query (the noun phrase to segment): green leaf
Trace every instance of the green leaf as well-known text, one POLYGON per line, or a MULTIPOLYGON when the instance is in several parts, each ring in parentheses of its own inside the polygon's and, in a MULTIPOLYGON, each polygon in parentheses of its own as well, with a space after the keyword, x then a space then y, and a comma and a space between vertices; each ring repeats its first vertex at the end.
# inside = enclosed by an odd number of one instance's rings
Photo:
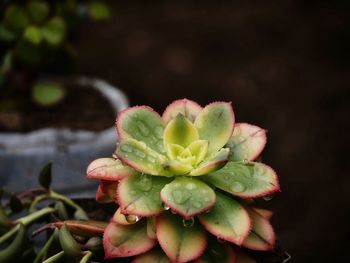
POLYGON ((12 32, 6 28, 3 24, 0 24, 0 42, 11 42, 15 40, 17 36, 14 32, 12 32))
POLYGON ((229 149, 227 148, 223 148, 211 157, 205 160, 195 169, 191 171, 190 175, 193 176, 197 176, 207 174, 216 170, 220 168, 226 164, 229 158, 229 149))
POLYGON ((7 28, 12 30, 18 33, 21 32, 28 26, 29 22, 28 18, 25 12, 21 6, 14 4, 12 4, 6 8, 4 18, 4 23, 7 28))
POLYGON ((199 139, 198 134, 196 127, 186 118, 181 114, 178 114, 173 120, 169 122, 164 131, 164 145, 172 144, 179 145, 183 147, 187 147, 188 146, 193 142, 199 139))
POLYGON ((39 174, 39 178, 38 179, 41 186, 46 189, 49 189, 51 184, 52 178, 52 163, 51 161, 44 165, 39 174))
POLYGON ((217 238, 211 236, 211 238, 209 238, 208 248, 201 257, 194 261, 194 263, 218 263, 216 262, 225 263, 229 263, 236 262, 236 254, 234 250, 230 244, 226 243, 222 243, 218 242, 217 238))
POLYGON ((65 224, 68 229, 70 233, 77 235, 87 237, 89 237, 103 234, 107 225, 107 223, 103 221, 85 220, 67 220, 65 221, 60 221, 53 223, 48 224, 48 226, 53 226, 57 228, 61 228, 65 224))
POLYGON ((144 143, 150 148, 157 152, 162 154, 165 153, 163 142, 163 138, 164 126, 161 117, 152 108, 145 106, 135 106, 137 107, 132 107, 120 112, 116 124, 117 131, 121 140, 128 138, 131 138, 144 143))
POLYGON ((162 202, 160 198, 160 192, 165 185, 169 183, 169 179, 165 177, 155 177, 145 174, 141 174, 143 175, 129 176, 120 181, 117 192, 117 196, 120 207, 123 214, 130 214, 145 217, 156 215, 163 211, 162 202))
POLYGON ((160 215, 157 219, 157 230, 156 232, 158 241, 163 250, 172 262, 187 262, 195 259, 199 257, 204 251, 207 245, 207 238, 206 233, 198 223, 194 223, 194 224, 188 227, 184 226, 183 219, 180 217, 172 214, 168 212, 160 215))
POLYGON ((45 1, 35 0, 37 1, 33 1, 29 2, 28 7, 28 12, 30 17, 32 21, 39 24, 45 21, 47 18, 49 14, 49 5, 45 1))
POLYGON ((133 259, 132 263, 148 263, 152 262, 161 263, 171 263, 167 256, 166 255, 162 250, 157 247, 143 254, 138 256, 133 259))
POLYGON ((101 20, 108 19, 111 15, 111 13, 109 7, 104 3, 100 1, 91 1, 88 5, 88 11, 91 17, 96 20, 101 20))
POLYGON ((27 237, 26 230, 23 224, 20 224, 19 229, 15 238, 9 246, 1 250, 0 251, 0 262, 4 262, 9 263, 14 262, 18 262, 18 256, 22 254, 27 237))
POLYGON ((234 116, 232 108, 230 103, 220 102, 216 102, 208 105, 200 112, 196 119, 194 123, 197 128, 199 134, 199 138, 205 140, 209 141, 208 156, 216 152, 222 148, 227 142, 231 136, 233 131, 234 121, 234 116))
POLYGON ((202 179, 223 190, 230 193, 243 198, 254 198, 264 196, 275 192, 280 191, 277 175, 270 167, 264 164, 252 162, 250 163, 242 163, 228 162, 225 167, 217 171, 203 177, 202 179))
POLYGON ((75 257, 76 256, 81 255, 81 248, 80 246, 69 231, 69 230, 66 225, 67 224, 63 224, 63 225, 60 229, 59 234, 59 238, 60 244, 65 254, 66 254, 69 256, 75 257))
POLYGON ((188 219, 198 214, 211 208, 215 203, 216 198, 213 190, 207 185, 201 181, 193 178, 185 177, 178 177, 170 183, 165 186, 161 192, 161 197, 164 203, 170 207, 173 211, 188 219))
POLYGON ((99 158, 90 163, 87 169, 87 176, 85 176, 89 179, 94 179, 112 181, 117 181, 122 179, 127 176, 133 175, 137 175, 139 173, 138 172, 131 168, 123 164, 122 163, 119 159, 111 158, 99 158))
POLYGON ((136 170, 140 172, 148 174, 155 175, 171 176, 172 175, 168 170, 170 169, 166 165, 166 157, 153 150, 144 143, 130 138, 128 138, 121 141, 117 147, 116 154, 121 161, 136 170))
POLYGON ((246 210, 236 201, 232 198, 226 196, 226 195, 216 192, 216 197, 217 197, 215 206, 207 213, 203 213, 198 216, 200 221, 207 231, 221 239, 226 240, 240 246, 244 241, 248 235, 250 231, 251 227, 251 221, 249 216, 246 210))
POLYGON ((181 100, 177 100, 168 105, 162 116, 163 121, 167 124, 169 122, 173 119, 179 114, 181 114, 191 121, 192 123, 203 108, 200 105, 193 101, 187 99, 183 99, 181 100))
POLYGON ((56 46, 62 43, 65 37, 66 31, 66 26, 64 20, 60 17, 53 17, 43 26, 41 30, 43 38, 47 41, 47 43, 53 46, 56 46))
POLYGON ((55 83, 51 82, 39 82, 34 85, 32 91, 32 97, 35 102, 42 106, 50 106, 54 105, 58 103, 64 98, 65 94, 65 92, 63 88, 59 85, 55 83))
POLYGON ((249 210, 249 213, 251 218, 253 222, 253 227, 249 235, 243 243, 243 246, 248 248, 250 249, 264 251, 273 250, 273 249, 275 245, 275 239, 276 239, 274 231, 269 221, 258 213, 253 210, 249 210))
POLYGON ((35 26, 28 26, 25 30, 24 34, 24 38, 31 43, 35 45, 39 45, 41 42, 42 38, 41 31, 35 26))
POLYGON ((133 224, 128 226, 116 224, 115 222, 111 221, 108 225, 103 236, 103 242, 105 254, 106 259, 121 257, 128 257, 138 255, 146 252, 153 248, 157 243, 156 239, 152 239, 148 237, 147 232, 147 226, 145 220, 141 220, 135 224, 133 224))
POLYGON ((252 125, 245 123, 237 123, 235 125, 233 133, 227 144, 230 149, 231 154, 230 159, 232 161, 250 161, 254 160, 259 157, 266 143, 266 131, 257 126, 252 125))

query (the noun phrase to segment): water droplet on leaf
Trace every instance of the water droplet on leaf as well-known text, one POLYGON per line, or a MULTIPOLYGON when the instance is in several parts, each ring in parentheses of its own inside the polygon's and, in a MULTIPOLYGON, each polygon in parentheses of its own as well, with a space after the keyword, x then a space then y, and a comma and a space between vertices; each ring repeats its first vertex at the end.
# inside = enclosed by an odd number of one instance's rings
POLYGON ((140 220, 140 219, 139 217, 135 215, 127 214, 128 215, 123 215, 125 216, 125 220, 130 224, 134 224, 140 220))
POLYGON ((162 205, 164 210, 169 210, 170 208, 167 204, 163 203, 162 205))
POLYGON ((262 198, 266 201, 269 201, 273 199, 274 195, 272 194, 270 195, 265 196, 262 198))
POLYGON ((122 144, 124 145, 121 145, 121 151, 125 153, 131 153, 133 150, 134 149, 130 146, 126 144, 122 144))
POLYGON ((238 182, 233 182, 230 187, 230 190, 237 193, 243 192, 246 188, 245 187, 242 183, 238 182))
POLYGON ((150 175, 142 174, 138 182, 137 183, 138 188, 141 190, 146 192, 151 190, 152 186, 152 177, 150 175))
POLYGON ((194 219, 193 217, 189 219, 183 219, 182 222, 184 227, 189 228, 194 226, 194 219))
POLYGON ((192 205, 193 207, 198 209, 202 207, 202 203, 198 201, 196 203, 195 201, 192 205))
POLYGON ((189 191, 185 189, 177 189, 172 192, 172 196, 174 199, 175 203, 179 204, 183 204, 185 202, 189 199, 191 195, 189 191))
POLYGON ((138 129, 143 136, 148 136, 150 133, 150 131, 145 124, 141 121, 137 121, 137 125, 136 123, 138 129))

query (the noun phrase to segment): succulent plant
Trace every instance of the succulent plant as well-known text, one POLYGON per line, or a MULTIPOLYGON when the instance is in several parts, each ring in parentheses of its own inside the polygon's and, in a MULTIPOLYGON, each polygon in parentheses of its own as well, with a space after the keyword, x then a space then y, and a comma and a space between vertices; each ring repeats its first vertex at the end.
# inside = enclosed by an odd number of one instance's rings
POLYGON ((95 197, 100 203, 116 202, 119 207, 104 231, 103 244, 106 258, 133 257, 134 263, 161 262, 254 262, 246 252, 252 250, 265 251, 274 249, 276 236, 269 220, 273 212, 253 206, 253 199, 267 197, 280 190, 278 178, 274 170, 261 162, 257 161, 266 143, 266 131, 259 127, 245 123, 236 123, 231 103, 223 102, 214 102, 203 108, 194 101, 185 99, 175 101, 169 105, 161 116, 148 106, 131 107, 120 113, 116 121, 116 128, 119 139, 113 158, 101 158, 92 162, 87 169, 87 178, 101 180, 95 197))

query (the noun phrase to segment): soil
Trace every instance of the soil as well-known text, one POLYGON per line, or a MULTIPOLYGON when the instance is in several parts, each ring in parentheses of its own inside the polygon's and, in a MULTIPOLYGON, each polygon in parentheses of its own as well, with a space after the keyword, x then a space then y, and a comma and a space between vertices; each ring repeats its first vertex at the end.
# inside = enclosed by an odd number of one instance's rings
POLYGON ((62 102, 49 108, 44 108, 37 105, 32 102, 24 101, 18 94, 16 99, 25 102, 18 111, 14 111, 0 112, 0 132, 27 132, 43 128, 68 128, 72 130, 85 130, 100 131, 112 126, 115 115, 108 101, 96 90, 89 87, 79 85, 73 82, 65 84, 66 96, 62 102))

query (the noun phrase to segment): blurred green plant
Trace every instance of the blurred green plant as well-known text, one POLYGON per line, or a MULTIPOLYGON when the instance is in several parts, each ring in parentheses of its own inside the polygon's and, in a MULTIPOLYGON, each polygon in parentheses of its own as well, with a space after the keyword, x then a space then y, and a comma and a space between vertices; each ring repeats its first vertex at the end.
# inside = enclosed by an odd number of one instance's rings
POLYGON ((111 14, 110 10, 104 2, 96 0, 64 0, 60 1, 46 0, 26 0, 22 1, 10 0, 1 0, 0 5, 0 92, 2 98, 11 98, 20 91, 22 96, 32 98, 36 103, 42 106, 50 106, 59 102, 64 98, 65 92, 61 85, 47 81, 41 81, 42 77, 54 73, 67 71, 76 54, 76 52, 72 43, 81 23, 88 18, 94 20, 103 20, 109 18, 111 14))

